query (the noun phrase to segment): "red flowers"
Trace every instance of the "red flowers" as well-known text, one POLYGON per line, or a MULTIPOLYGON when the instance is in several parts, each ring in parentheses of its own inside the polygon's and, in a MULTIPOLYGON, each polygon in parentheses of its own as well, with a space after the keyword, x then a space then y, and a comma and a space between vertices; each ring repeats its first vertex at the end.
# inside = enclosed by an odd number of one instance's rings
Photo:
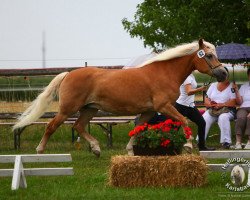
POLYGON ((161 143, 161 146, 166 147, 171 141, 169 139, 165 139, 167 140, 163 140, 161 143))
POLYGON ((171 119, 167 119, 167 120, 158 124, 152 125, 146 123, 143 125, 137 126, 132 130, 128 133, 130 137, 134 136, 136 145, 141 146, 143 147, 148 146, 151 148, 155 148, 159 146, 167 147, 170 146, 178 146, 180 149, 184 143, 185 144, 190 137, 192 133, 191 129, 189 127, 185 127, 183 132, 181 128, 181 130, 179 130, 182 124, 182 123, 178 121, 174 121, 171 119))
POLYGON ((192 134, 192 131, 190 127, 184 127, 184 131, 185 133, 186 139, 189 139, 192 134))
POLYGON ((147 126, 147 124, 145 124, 143 125, 137 126, 132 130, 129 132, 129 136, 131 137, 145 130, 147 126))

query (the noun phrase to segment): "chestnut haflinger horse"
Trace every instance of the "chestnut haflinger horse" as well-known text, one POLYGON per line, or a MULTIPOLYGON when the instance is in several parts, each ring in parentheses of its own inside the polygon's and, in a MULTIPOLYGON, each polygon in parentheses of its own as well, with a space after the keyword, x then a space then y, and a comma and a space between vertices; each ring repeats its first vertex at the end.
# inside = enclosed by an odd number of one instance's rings
MULTIPOLYGON (((197 70, 201 72, 217 78, 218 81, 223 81, 227 76, 227 72, 218 60, 216 54, 214 45, 200 39, 199 42, 195 42, 178 46, 167 50, 159 54, 141 65, 131 69, 123 70, 115 70, 86 67, 69 72, 65 72, 57 75, 38 97, 33 101, 31 105, 21 116, 13 128, 15 129, 25 127, 40 118, 44 113, 57 94, 59 95, 59 110, 57 114, 48 124, 45 132, 37 148, 36 149, 38 153, 43 153, 46 145, 50 137, 61 124, 70 116, 79 111, 80 115, 73 126, 76 131, 88 141, 94 154, 100 156, 100 149, 98 141, 85 130, 86 126, 96 113, 100 110, 120 115, 130 115, 141 114, 139 120, 139 124, 146 122, 157 112, 167 115, 179 121, 183 122, 183 126, 187 126, 187 120, 175 109, 174 104, 179 95, 179 87, 193 70, 197 70)), ((127 148, 129 155, 133 155, 133 144, 134 138, 132 137, 128 143, 127 148)))

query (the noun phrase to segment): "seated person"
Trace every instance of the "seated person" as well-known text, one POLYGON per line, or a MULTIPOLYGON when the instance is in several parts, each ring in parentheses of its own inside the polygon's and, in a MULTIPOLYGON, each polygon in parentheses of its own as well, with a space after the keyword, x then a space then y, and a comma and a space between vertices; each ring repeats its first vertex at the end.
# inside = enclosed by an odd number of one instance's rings
POLYGON ((236 103, 236 96, 234 92, 232 83, 229 82, 229 77, 227 77, 227 78, 224 82, 220 82, 212 83, 207 92, 207 96, 205 99, 205 105, 208 109, 203 115, 203 117, 206 123, 205 135, 205 139, 207 136, 210 128, 213 123, 218 120, 218 124, 220 129, 220 144, 221 142, 223 148, 227 149, 230 148, 230 144, 232 143, 231 138, 231 133, 230 120, 234 119, 234 114, 236 103))
POLYGON ((236 138, 236 142, 235 149, 242 149, 242 143, 241 145, 242 140, 242 137, 244 133, 248 136, 248 141, 244 149, 250 149, 250 67, 247 71, 248 78, 249 82, 246 83, 241 86, 239 91, 237 85, 235 85, 235 91, 237 98, 236 100, 240 107, 237 112, 237 117, 235 127, 236 138))

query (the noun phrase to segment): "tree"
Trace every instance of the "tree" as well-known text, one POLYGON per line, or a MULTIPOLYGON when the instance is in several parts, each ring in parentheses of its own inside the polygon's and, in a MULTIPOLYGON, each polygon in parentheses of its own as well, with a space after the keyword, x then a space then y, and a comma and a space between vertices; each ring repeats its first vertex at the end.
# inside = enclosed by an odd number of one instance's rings
POLYGON ((210 42, 216 45, 232 42, 242 43, 246 43, 249 35, 249 29, 247 29, 247 23, 249 20, 249 4, 244 0, 220 0, 222 1, 214 0, 146 0, 137 6, 137 10, 134 16, 134 20, 130 21, 125 18, 121 21, 125 30, 133 37, 138 37, 143 40, 144 46, 148 46, 156 49, 160 49, 173 46, 182 43, 191 42, 200 38, 201 37, 210 42))

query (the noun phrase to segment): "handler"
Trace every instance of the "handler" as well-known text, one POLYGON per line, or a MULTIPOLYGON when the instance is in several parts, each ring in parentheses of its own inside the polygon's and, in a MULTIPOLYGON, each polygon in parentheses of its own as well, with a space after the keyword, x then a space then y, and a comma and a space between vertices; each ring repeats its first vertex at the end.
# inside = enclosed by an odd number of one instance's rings
POLYGON ((208 87, 204 86, 197 88, 197 83, 193 74, 190 74, 184 82, 180 87, 180 95, 176 102, 175 108, 176 106, 176 108, 182 115, 187 117, 192 121, 198 126, 198 139, 199 137, 198 147, 200 151, 204 151, 215 150, 214 148, 210 148, 206 147, 205 142, 205 131, 206 123, 200 112, 195 106, 194 101, 196 92, 197 93, 203 91, 205 91, 208 87))

